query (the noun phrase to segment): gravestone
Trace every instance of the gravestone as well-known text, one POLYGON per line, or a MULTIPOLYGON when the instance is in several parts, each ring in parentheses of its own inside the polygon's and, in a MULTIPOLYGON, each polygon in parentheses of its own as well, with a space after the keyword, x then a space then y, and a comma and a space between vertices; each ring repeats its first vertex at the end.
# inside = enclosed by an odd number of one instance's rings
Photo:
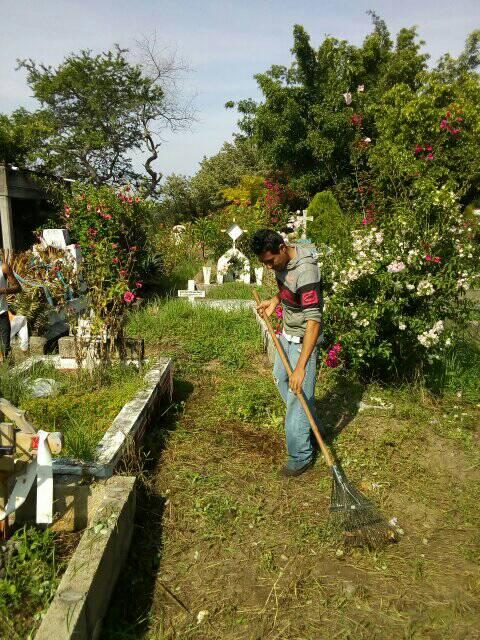
POLYGON ((172 227, 172 234, 174 241, 175 244, 179 244, 182 242, 183 236, 186 231, 186 227, 183 225, 179 224, 172 227))
POLYGON ((240 280, 247 284, 251 283, 250 268, 250 261, 241 251, 236 248, 236 240, 243 234, 243 230, 234 222, 226 232, 232 238, 233 244, 232 248, 223 254, 218 261, 217 266, 217 283, 222 284, 230 271, 233 276, 232 280, 240 280), (239 266, 235 268, 235 263, 239 266))

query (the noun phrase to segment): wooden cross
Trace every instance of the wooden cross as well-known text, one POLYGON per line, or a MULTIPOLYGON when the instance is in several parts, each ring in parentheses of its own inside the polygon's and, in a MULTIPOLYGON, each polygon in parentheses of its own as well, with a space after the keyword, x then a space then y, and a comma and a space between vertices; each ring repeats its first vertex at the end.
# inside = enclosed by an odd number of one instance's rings
POLYGON ((297 217, 296 215, 297 220, 301 223, 302 227, 302 239, 306 239, 306 235, 307 221, 313 221, 313 216, 309 216, 307 215, 308 211, 306 209, 302 211, 302 216, 298 215, 301 211, 297 211, 297 217))
MULTIPOLYGON (((37 454, 39 445, 39 437, 34 426, 25 418, 25 411, 19 409, 13 405, 6 399, 0 398, 0 412, 13 422, 0 422, 0 509, 4 508, 8 502, 10 487, 15 476, 17 460, 20 467, 31 462, 37 454)), ((59 433, 49 433, 46 438, 46 442, 52 454, 61 453, 63 446, 63 435, 59 433)), ((8 515, 0 523, 0 540, 8 538, 8 515)))

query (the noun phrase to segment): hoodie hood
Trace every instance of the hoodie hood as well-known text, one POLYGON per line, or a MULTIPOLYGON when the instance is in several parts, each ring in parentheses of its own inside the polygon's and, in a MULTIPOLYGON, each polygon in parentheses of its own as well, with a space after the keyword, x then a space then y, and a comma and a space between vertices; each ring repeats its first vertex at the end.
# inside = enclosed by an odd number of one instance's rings
POLYGON ((295 268, 302 264, 312 264, 316 266, 318 265, 318 254, 314 245, 312 244, 295 244, 296 253, 296 257, 289 262, 286 267, 286 270, 296 269, 295 268))

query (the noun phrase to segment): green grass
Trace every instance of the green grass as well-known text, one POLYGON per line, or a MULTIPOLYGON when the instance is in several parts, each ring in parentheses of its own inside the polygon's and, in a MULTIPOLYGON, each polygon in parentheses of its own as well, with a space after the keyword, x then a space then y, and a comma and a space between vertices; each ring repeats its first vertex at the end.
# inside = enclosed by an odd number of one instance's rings
POLYGON ((0 579, 0 639, 5 640, 24 640, 32 637, 33 632, 38 626, 55 592, 65 565, 64 557, 59 558, 56 546, 60 536, 48 529, 43 531, 33 527, 23 527, 14 533, 12 540, 17 547, 16 553, 9 555, 0 554, 5 560, 4 572, 0 579))
POLYGON ((216 299, 239 299, 252 300, 253 296, 252 295, 253 290, 257 290, 261 298, 266 298, 272 295, 269 288, 265 286, 258 287, 255 285, 250 285, 240 282, 229 282, 213 287, 207 290, 206 295, 207 298, 216 299))
POLYGON ((328 520, 330 476, 321 458, 310 473, 287 483, 275 475, 285 456, 283 424, 284 409, 273 384, 271 369, 260 352, 258 328, 250 312, 225 313, 172 300, 153 303, 130 318, 129 330, 145 336, 148 351, 172 354, 176 363, 176 405, 162 421, 163 429, 152 431, 146 444, 152 458, 148 487, 139 502, 134 546, 113 598, 104 633, 105 640, 250 640, 254 638, 294 640, 318 638, 319 628, 324 637, 345 639, 474 638, 480 634, 480 548, 478 503, 480 499, 479 408, 470 392, 469 354, 450 369, 443 395, 434 395, 423 385, 386 386, 362 383, 341 370, 322 370, 317 389, 317 403, 322 420, 330 429, 328 439, 351 480, 379 505, 388 518, 396 516, 405 533, 398 544, 379 552, 341 549, 328 520), (380 400, 392 409, 359 411, 357 403, 378 404, 380 400), (198 611, 209 611, 202 624, 197 622, 198 611), (142 595, 132 601, 132 589, 142 595))
POLYGON ((247 309, 233 312, 224 312, 199 305, 195 305, 183 300, 174 298, 167 300, 157 299, 130 316, 126 329, 130 335, 144 338, 150 349, 154 347, 169 355, 176 355, 180 351, 186 355, 185 361, 193 365, 199 365, 216 360, 231 368, 241 368, 247 365, 250 357, 260 349, 261 341, 251 310, 247 309))
POLYGON ((143 372, 132 366, 117 364, 98 368, 91 374, 84 371, 72 372, 63 372, 41 363, 26 373, 19 373, 5 366, 0 369, 0 394, 15 405, 27 411, 28 417, 36 428, 51 431, 61 431, 65 438, 65 447, 62 454, 83 460, 92 460, 96 446, 124 404, 131 399, 143 386, 143 372), (40 377, 51 378, 58 383, 58 393, 47 398, 31 398, 28 389, 29 381, 40 377))

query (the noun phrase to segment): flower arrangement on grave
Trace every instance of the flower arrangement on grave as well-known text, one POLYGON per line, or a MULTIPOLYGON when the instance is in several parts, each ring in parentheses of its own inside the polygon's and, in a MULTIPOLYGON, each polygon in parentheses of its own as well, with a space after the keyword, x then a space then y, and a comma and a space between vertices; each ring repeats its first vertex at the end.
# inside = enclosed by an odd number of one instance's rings
POLYGON ((79 295, 79 279, 72 256, 62 250, 51 247, 46 247, 39 242, 30 250, 15 254, 12 263, 13 269, 22 286, 22 291, 14 296, 8 296, 9 308, 14 315, 22 315, 27 318, 31 333, 42 334, 48 326, 50 313, 54 311, 58 312, 67 308, 68 302, 79 295))

